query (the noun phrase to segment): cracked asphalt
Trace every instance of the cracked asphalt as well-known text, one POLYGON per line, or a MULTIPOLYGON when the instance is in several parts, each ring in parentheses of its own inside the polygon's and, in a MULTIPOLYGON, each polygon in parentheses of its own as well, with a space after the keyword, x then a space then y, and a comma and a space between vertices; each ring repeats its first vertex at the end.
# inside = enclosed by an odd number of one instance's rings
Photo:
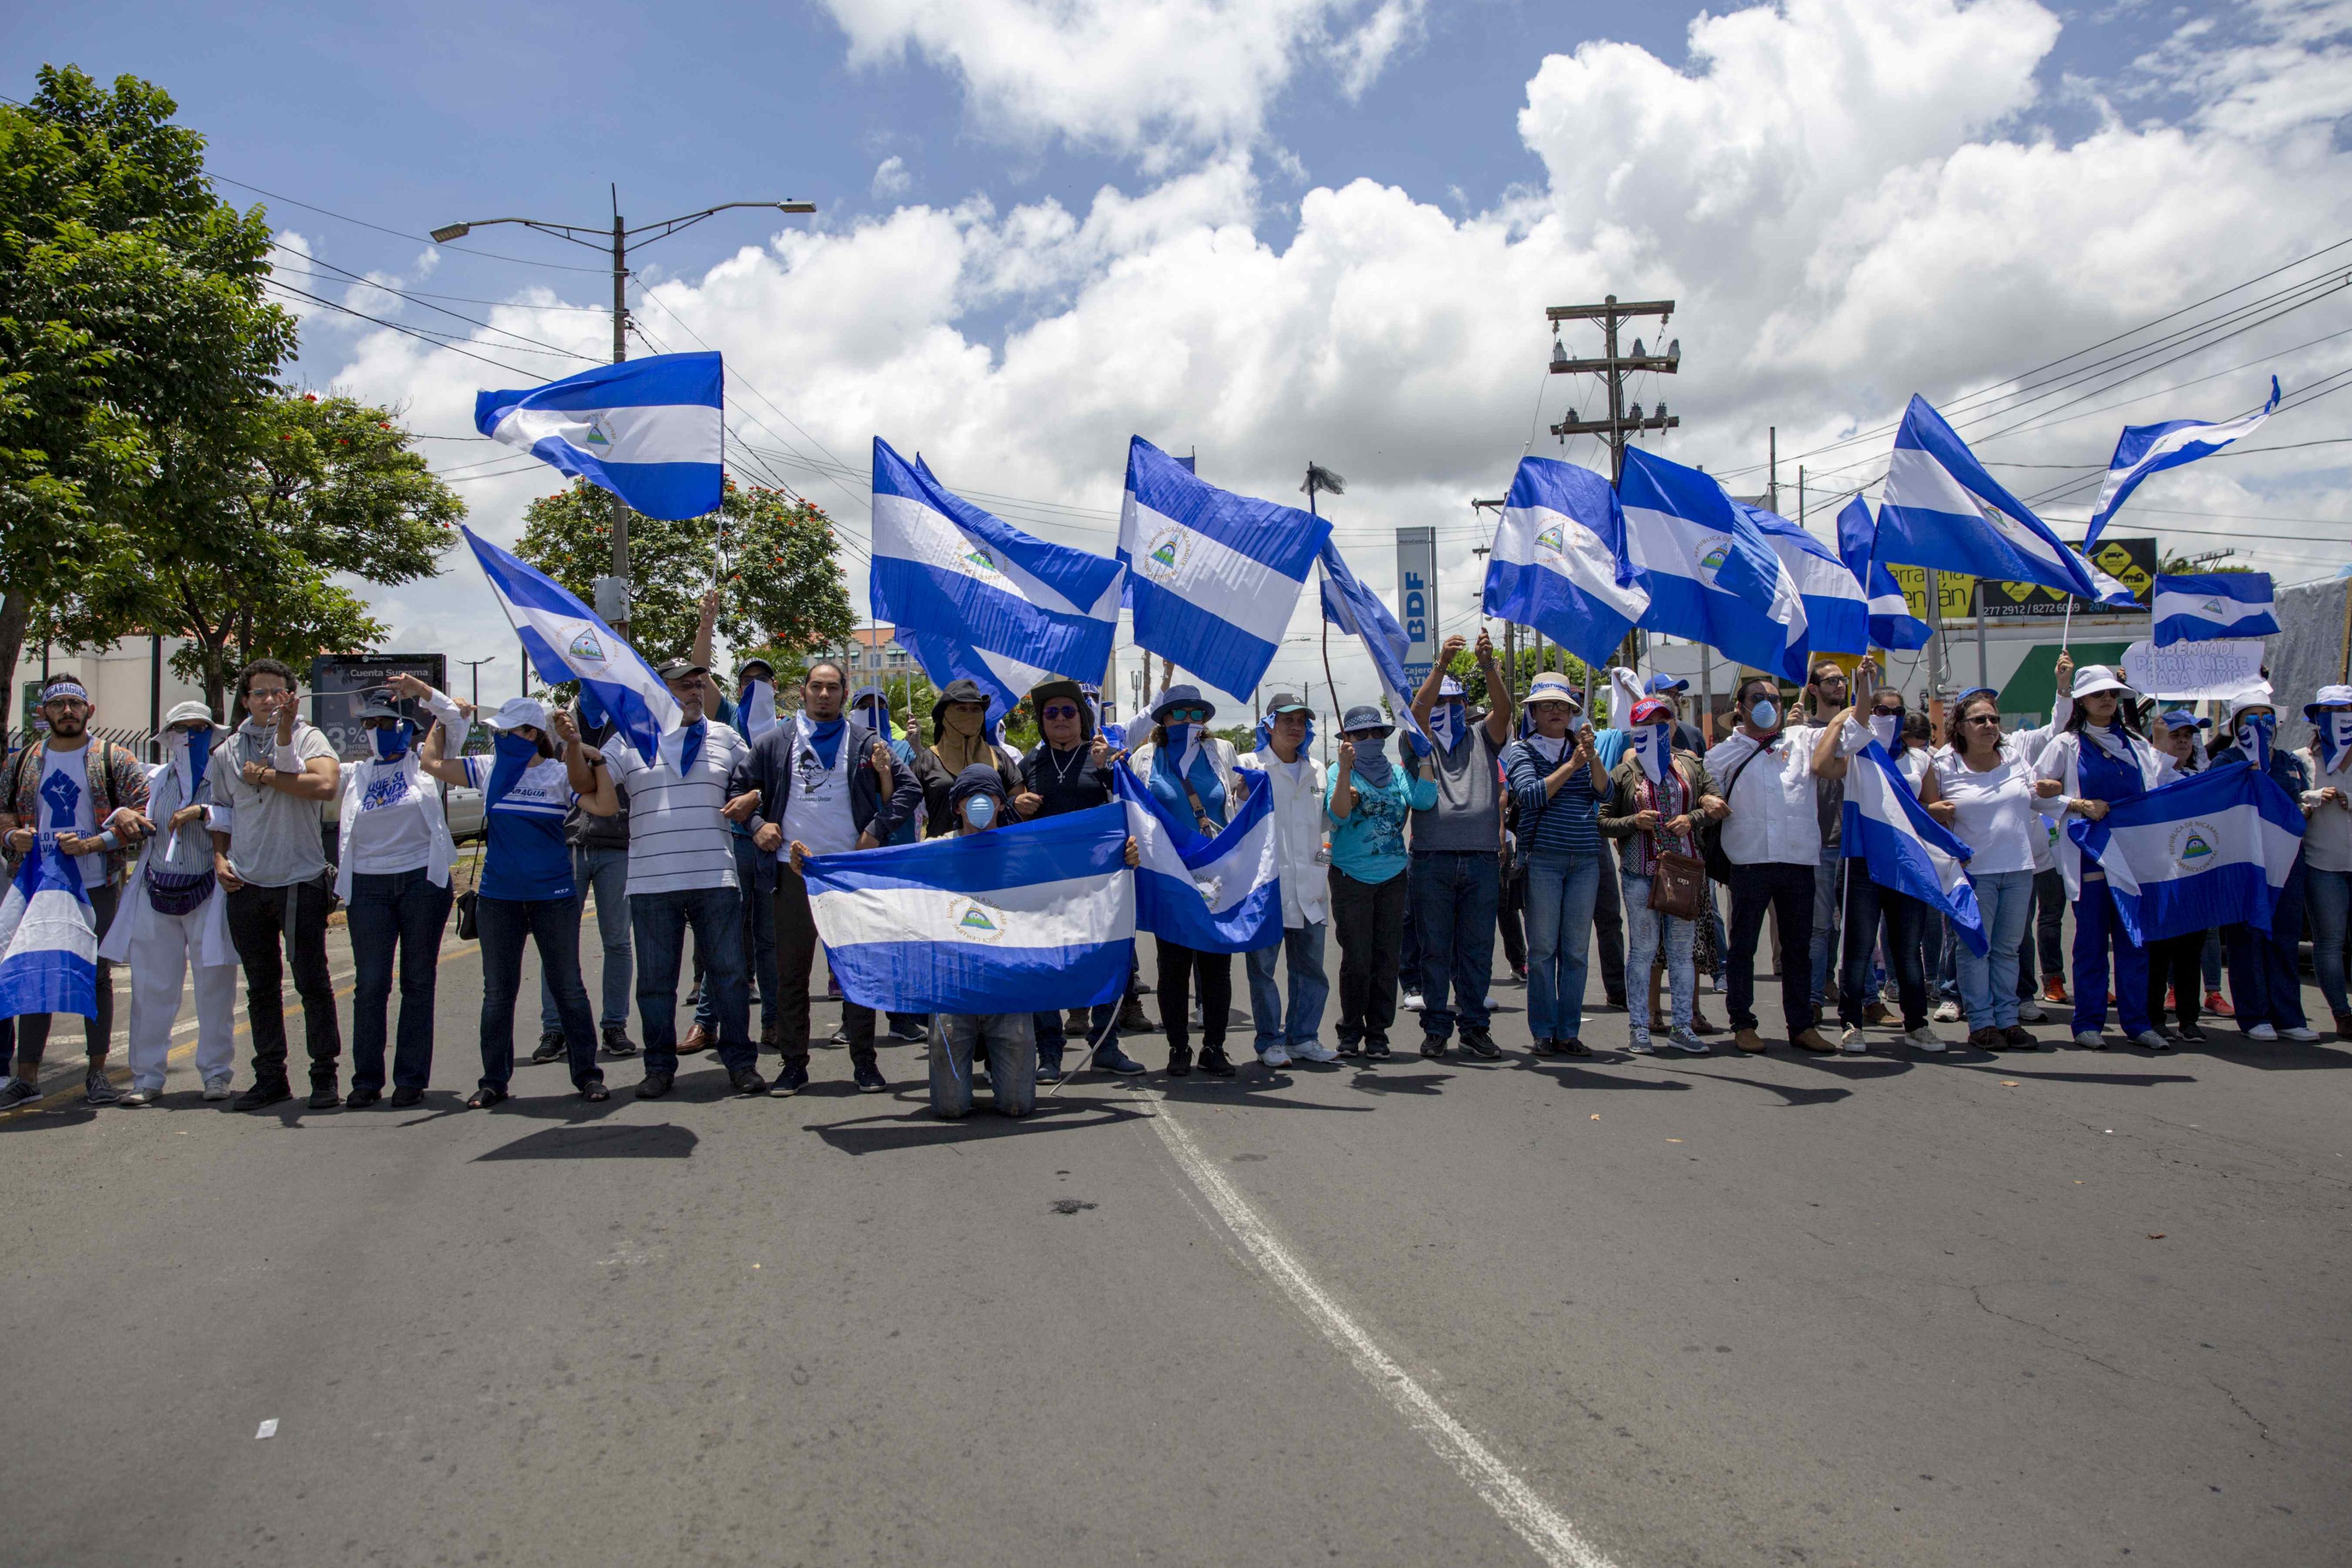
POLYGON ((792 1101, 728 1100, 714 1059, 692 1058, 672 1100, 580 1104, 555 1066, 520 1068, 509 1105, 468 1114, 478 988, 472 948, 444 956, 434 1092, 416 1110, 233 1115, 202 1102, 183 1063, 163 1110, 89 1113, 71 1104, 0 1119, 4 1301, 20 1331, 2 1413, 10 1564, 860 1563, 1531 1563, 1544 1561, 1267 1277, 1150 1121, 1169 1116, 1327 1296, 1531 1490, 1619 1568, 1727 1564, 2343 1564, 2352 1553, 2352 1047, 2252 1044, 2223 1024, 2201 1050, 1924 1056, 1891 1045, 1864 1058, 1627 1057, 1621 1013, 1591 1018, 1592 1060, 1531 1058, 1516 986, 1498 986, 1500 1064, 1422 1060, 1135 1084, 1082 1078, 1026 1124, 929 1118, 914 1047, 884 1049, 890 1095, 851 1094, 845 1052, 819 1051, 813 1092, 792 1101))

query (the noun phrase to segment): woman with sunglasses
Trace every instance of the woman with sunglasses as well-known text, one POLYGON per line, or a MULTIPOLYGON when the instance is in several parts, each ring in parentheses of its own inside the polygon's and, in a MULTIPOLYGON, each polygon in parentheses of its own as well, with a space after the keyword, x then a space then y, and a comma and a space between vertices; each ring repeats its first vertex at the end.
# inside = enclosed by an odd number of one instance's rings
MULTIPOLYGON (((1215 710, 1194 686, 1180 684, 1166 689, 1153 710, 1154 727, 1149 740, 1135 751, 1131 767, 1164 809, 1207 837, 1222 830, 1244 796, 1234 746, 1205 731, 1215 710)), ((1181 1078, 1192 1071, 1188 1000, 1192 983, 1197 978, 1202 1012, 1201 1070, 1211 1077, 1233 1077, 1235 1070, 1226 1057, 1224 1040, 1232 997, 1231 955, 1197 951, 1155 936, 1163 1031, 1169 1042, 1169 1075, 1181 1078)))
POLYGON ((1919 797, 1930 815, 1974 851, 1966 867, 1982 919, 1989 951, 1981 957, 1960 942, 1956 960, 1970 1031, 1968 1045, 1984 1050, 2036 1049, 2039 1043, 2020 1021, 2018 966, 2033 905, 2037 847, 2047 843, 2037 799, 2032 752, 2024 738, 2003 735, 1997 695, 1979 690, 1962 699, 1954 715, 1951 748, 1937 756, 1919 784, 1919 797))

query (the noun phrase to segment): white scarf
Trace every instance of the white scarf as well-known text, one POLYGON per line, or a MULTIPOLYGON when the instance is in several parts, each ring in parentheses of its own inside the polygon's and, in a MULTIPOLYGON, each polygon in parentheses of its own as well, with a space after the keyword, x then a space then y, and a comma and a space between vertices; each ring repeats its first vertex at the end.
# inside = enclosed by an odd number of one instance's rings
POLYGON ((1643 773, 1654 785, 1662 783, 1671 744, 1670 726, 1662 724, 1646 724, 1632 729, 1632 748, 1643 773))

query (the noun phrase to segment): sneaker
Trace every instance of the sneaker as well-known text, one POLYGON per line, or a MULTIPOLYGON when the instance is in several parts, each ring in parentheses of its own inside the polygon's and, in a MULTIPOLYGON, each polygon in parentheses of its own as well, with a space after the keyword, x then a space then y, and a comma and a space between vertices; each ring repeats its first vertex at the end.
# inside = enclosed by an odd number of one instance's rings
POLYGON ((1591 1057, 1592 1050, 1577 1037, 1570 1037, 1554 1041, 1553 1045, 1559 1054, 1577 1057, 1591 1057))
POLYGON ((40 1095, 37 1087, 21 1079, 11 1077, 0 1088, 0 1110, 13 1110, 39 1099, 40 1095))
POLYGON ((110 1080, 102 1068, 93 1068, 86 1071, 84 1104, 94 1107, 110 1107, 121 1103, 121 1094, 110 1080))
POLYGON ((822 1044, 830 1048, 845 1048, 849 1043, 845 1024, 835 1030, 822 1044))
POLYGON ((1361 1041, 1350 1041, 1343 1039, 1338 1047, 1338 1055, 1342 1058, 1357 1058, 1362 1054, 1361 1041))
POLYGON ((2040 992, 2041 1000, 2056 1005, 2066 1005, 2069 999, 2063 979, 2054 974, 2044 978, 2040 992))
POLYGON ((1204 1028, 1204 1016, 1201 1003, 1197 997, 1191 1002, 1188 1015, 1190 1025, 1194 1030, 1204 1028))
POLYGON ((1368 1039, 1364 1042, 1362 1054, 1367 1059, 1384 1060, 1391 1058, 1393 1052, 1386 1040, 1377 1040, 1368 1039))
POLYGON ((1189 1076, 1192 1070, 1192 1054, 1188 1045, 1178 1043, 1171 1043, 1166 1071, 1170 1078, 1180 1078, 1189 1076))
POLYGON ((1867 1048, 1866 1039, 1862 1026, 1850 1025, 1843 1029, 1840 1040, 1841 1050, 1850 1054, 1864 1054, 1867 1048))
POLYGON ((2289 1040, 2306 1043, 2317 1041, 2320 1037, 2319 1034, 2307 1026, 2294 1026, 2280 1032, 2283 1038, 2289 1040))
POLYGON ((2018 1010, 2019 1020, 2023 1023, 2041 1023, 2046 1021, 2047 1016, 2042 1007, 2031 999, 2021 999, 2018 1010))
POLYGON ((1041 1055, 1037 1059, 1036 1075, 1038 1081, 1043 1082, 1048 1079, 1059 1080, 1066 1076, 1063 1058, 1059 1057, 1048 1057, 1041 1055))
POLYGON ((292 1098, 289 1087, 282 1080, 267 1083, 257 1083, 236 1098, 232 1108, 240 1111, 255 1111, 287 1101, 292 1098))
POLYGON ((530 1059, 532 1063, 543 1065, 565 1058, 568 1054, 565 1036, 559 1030, 543 1032, 530 1059))
POLYGON ((2135 1043, 2149 1050, 2158 1052, 2169 1051, 2172 1047, 2172 1043, 2158 1031, 2150 1029, 2132 1037, 2135 1043))
POLYGON ((341 1097, 336 1081, 331 1078, 323 1079, 315 1079, 307 1103, 310 1109, 319 1110, 341 1108, 341 1097))
POLYGON ((2179 1038, 2185 1043, 2201 1044, 2206 1042, 2208 1037, 2196 1023, 2179 1024, 2176 1032, 2179 1038))
POLYGON ((2217 989, 2207 993, 2202 1005, 2202 1010, 2206 1013, 2223 1017, 2235 1016, 2233 1005, 2217 989))
POLYGON ((928 1026, 909 1020, 891 1026, 889 1036, 891 1039, 911 1044, 928 1044, 929 1037, 929 1031, 928 1026))
POLYGON ((2013 1025, 2001 1031, 2004 1044, 2009 1049, 2038 1049, 2039 1042, 2036 1037, 2020 1025, 2013 1025))
POLYGON ((1946 1049, 1946 1042, 1928 1026, 1923 1026, 1918 1028, 1906 1032, 1902 1037, 1905 1042, 1924 1052, 1939 1053, 1946 1049))
POLYGON ((1689 1029, 1675 1029, 1669 1035, 1669 1043, 1676 1050, 1692 1055, 1707 1056, 1712 1054, 1712 1047, 1689 1029))
POLYGON ((2245 1031, 2247 1037, 2257 1041, 2274 1042, 2279 1037, 2275 1029, 2266 1022, 2257 1024, 2245 1031))
POLYGON ((373 1105, 383 1097, 377 1089, 368 1086, 356 1086, 346 1098, 344 1103, 345 1109, 365 1109, 373 1105))
POLYGON ((2074 1044, 2082 1048, 2092 1050, 2105 1050, 2105 1045, 2102 1034, 2097 1031, 2084 1030, 2076 1032, 2074 1037, 2074 1044))
POLYGON ((226 1100, 232 1097, 233 1091, 232 1079, 227 1076, 205 1081, 202 1093, 203 1100, 209 1101, 226 1100))
POLYGON ((887 1090, 888 1085, 877 1065, 869 1063, 857 1066, 853 1073, 853 1080, 857 1090, 862 1093, 874 1093, 887 1090))
POLYGON ((639 1100, 651 1100, 662 1098, 671 1092, 674 1083, 673 1073, 648 1071, 635 1088, 635 1097, 639 1100))
POLYGON ((1447 1041, 1445 1037, 1434 1034, 1425 1033, 1420 1047, 1420 1053, 1425 1059, 1442 1059, 1447 1053, 1447 1041))
POLYGON ((121 1092, 119 1098, 119 1104, 125 1108, 146 1108, 154 1104, 161 1095, 161 1089, 149 1090, 134 1086, 121 1092))
POLYGON ((1121 1076, 1139 1076, 1149 1071, 1141 1062, 1127 1055, 1116 1046, 1109 1046, 1097 1052, 1094 1059, 1095 1068, 1121 1076))
POLYGON ((624 1025, 607 1022, 602 1028, 601 1047, 605 1056, 614 1058, 623 1058, 637 1055, 640 1048, 627 1035, 624 1025))
POLYGON ((1318 1042, 1299 1047, 1293 1054, 1297 1058, 1318 1064, 1328 1064, 1337 1061, 1339 1053, 1331 1048, 1322 1047, 1318 1042))
POLYGON ((1958 1022, 1961 1016, 1960 1005, 1955 1001, 1948 1000, 1938 1003, 1931 1014, 1931 1020, 1937 1022, 1958 1022))
POLYGON ((1530 1048, 1532 1054, 1540 1057, 1557 1054, 1559 1048, 1557 1043, 1548 1038, 1538 1037, 1531 1040, 1530 1048))
POLYGON ((1405 990, 1400 996, 1400 1005, 1402 1009, 1416 1012, 1423 1010, 1424 1006, 1423 999, 1420 994, 1405 990))
POLYGON ((1461 1037, 1465 1049, 1486 1060, 1499 1060, 1502 1054, 1486 1029, 1465 1029, 1461 1037))
POLYGON ((790 1098, 808 1084, 809 1075, 804 1064, 784 1063, 766 1091, 772 1098, 790 1098))
POLYGON ((767 1085, 754 1068, 746 1067, 733 1069, 730 1075, 730 1083, 736 1096, 746 1098, 764 1094, 767 1085))
POLYGON ((1629 1053, 1639 1056, 1653 1056, 1658 1054, 1646 1029, 1630 1032, 1628 1044, 1626 1047, 1629 1053))
POLYGON ((1199 1070, 1208 1076, 1223 1079, 1234 1077, 1235 1071, 1223 1046, 1203 1046, 1198 1059, 1199 1070))
POLYGON ((1278 1068, 1290 1065, 1292 1059, 1286 1048, 1280 1045, 1276 1045, 1258 1054, 1261 1064, 1270 1068, 1278 1068))
POLYGON ((2002 1031, 1996 1027, 1989 1026, 1970 1030, 1965 1042, 1970 1048, 1990 1051, 1998 1051, 2008 1048, 2009 1042, 2002 1031))

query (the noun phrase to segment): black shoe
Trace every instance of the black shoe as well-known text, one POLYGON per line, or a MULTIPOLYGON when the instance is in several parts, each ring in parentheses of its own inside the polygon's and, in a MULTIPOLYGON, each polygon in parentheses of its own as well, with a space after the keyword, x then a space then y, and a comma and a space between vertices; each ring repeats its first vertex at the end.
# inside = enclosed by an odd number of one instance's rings
POLYGON ((2039 1039, 2021 1025, 2013 1025, 2001 1031, 2004 1044, 2001 1048, 2027 1050, 2039 1050, 2039 1039))
POLYGON ((1061 1058, 1040 1056, 1037 1060, 1036 1074, 1040 1081, 1049 1079, 1059 1079, 1065 1076, 1065 1068, 1061 1058))
POLYGON ((568 1054, 564 1035, 559 1030, 543 1031, 530 1058, 532 1063, 541 1065, 562 1058, 568 1054))
POLYGON ((35 1102, 42 1097, 35 1085, 21 1079, 10 1077, 0 1087, 0 1110, 13 1110, 35 1102))
POLYGON ((603 1051, 608 1058, 624 1058, 636 1055, 640 1047, 627 1037, 624 1025, 607 1024, 603 1026, 601 1043, 603 1051))
POLYGON ((768 1085, 754 1068, 746 1067, 733 1069, 729 1076, 734 1091, 738 1097, 751 1097, 764 1094, 768 1085))
POLYGON ((1556 1043, 1549 1039, 1538 1037, 1531 1041, 1530 1051, 1538 1057, 1554 1054, 1560 1048, 1556 1043))
POLYGON ((1236 1070, 1228 1058, 1223 1046, 1204 1046, 1199 1056, 1199 1068, 1204 1075, 1220 1078, 1234 1078, 1236 1070))
POLYGON ((775 1098, 789 1098, 805 1087, 810 1079, 805 1063, 785 1062, 768 1089, 769 1096, 775 1098))
POLYGON ((913 1044, 927 1044, 929 1038, 929 1029, 925 1024, 909 1021, 902 1024, 893 1024, 889 1031, 888 1037, 893 1040, 913 1044))
POLYGON ((1433 1034, 1425 1033, 1420 1047, 1420 1053, 1424 1058, 1434 1059, 1444 1058, 1447 1052, 1447 1041, 1444 1037, 1433 1034))
POLYGON ((2177 1025, 2177 1033, 2182 1041, 2191 1043, 2205 1043, 2208 1038, 2197 1024, 2192 1022, 2177 1025))
POLYGON ((425 1089, 418 1086, 394 1086, 388 1102, 391 1108, 396 1110, 412 1108, 421 1103, 425 1096, 425 1089))
POLYGON ((122 1100, 121 1092, 115 1088, 104 1069, 93 1068, 86 1072, 84 1104, 95 1108, 120 1106, 122 1100))
POLYGON ((288 1101, 292 1098, 289 1087, 282 1081, 257 1083, 233 1100, 233 1109, 242 1111, 257 1110, 288 1101))
POLYGON ((1363 1046, 1363 1054, 1367 1059, 1389 1059, 1392 1054, 1390 1045, 1386 1040, 1367 1039, 1363 1046))
POLYGON ((345 1109, 364 1109, 374 1105, 382 1098, 380 1090, 373 1087, 356 1086, 346 1098, 343 1103, 345 1109))
POLYGON ((1562 1055, 1580 1057, 1590 1057, 1593 1054, 1591 1048, 1576 1037, 1570 1037, 1553 1042, 1557 1049, 1562 1055))
POLYGON ((1171 1044, 1166 1072, 1172 1078, 1189 1076, 1192 1069, 1192 1055, 1188 1046, 1181 1044, 1171 1044))
POLYGON ((1502 1054, 1486 1029, 1469 1029, 1463 1032, 1462 1043, 1465 1050, 1486 1060, 1498 1060, 1502 1054))
POLYGON ((307 1103, 310 1110, 340 1109, 342 1098, 334 1079, 315 1080, 307 1103))
POLYGON ((648 1071, 635 1089, 635 1097, 640 1100, 651 1100, 662 1098, 671 1091, 675 1076, 671 1073, 648 1071))
POLYGON ((853 1080, 857 1090, 863 1093, 883 1092, 887 1089, 888 1084, 877 1065, 869 1062, 856 1066, 853 1074, 853 1080))

